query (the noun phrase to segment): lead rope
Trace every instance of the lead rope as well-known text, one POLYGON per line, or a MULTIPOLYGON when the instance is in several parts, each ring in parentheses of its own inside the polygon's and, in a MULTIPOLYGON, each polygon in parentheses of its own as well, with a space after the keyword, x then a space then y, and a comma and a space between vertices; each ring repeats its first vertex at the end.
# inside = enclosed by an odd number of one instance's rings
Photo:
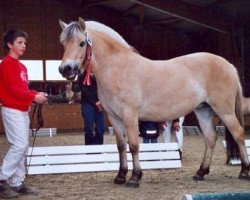
POLYGON ((42 104, 38 104, 36 103, 34 107, 30 123, 30 128, 32 133, 32 137, 34 137, 31 148, 31 150, 29 162, 27 168, 27 172, 29 172, 29 167, 31 163, 32 156, 35 143, 37 133, 40 128, 44 126, 44 122, 42 114, 42 110, 43 106, 42 104), (32 124, 36 111, 37 113, 37 127, 36 129, 32 128, 32 124))

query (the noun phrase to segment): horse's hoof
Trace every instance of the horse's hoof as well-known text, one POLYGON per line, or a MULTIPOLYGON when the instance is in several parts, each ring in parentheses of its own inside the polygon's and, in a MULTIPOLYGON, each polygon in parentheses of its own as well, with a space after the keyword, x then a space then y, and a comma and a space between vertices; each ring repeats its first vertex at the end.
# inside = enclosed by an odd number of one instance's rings
POLYGON ((238 179, 239 178, 241 180, 243 180, 250 181, 250 177, 247 173, 247 175, 239 175, 238 179))
POLYGON ((200 176, 194 175, 193 178, 194 181, 204 181, 204 177, 202 176, 200 176))
POLYGON ((126 179, 121 177, 119 177, 117 176, 114 180, 114 184, 122 185, 126 183, 126 179))
POLYGON ((135 181, 130 179, 125 185, 127 187, 135 188, 139 188, 140 184, 139 182, 135 181))

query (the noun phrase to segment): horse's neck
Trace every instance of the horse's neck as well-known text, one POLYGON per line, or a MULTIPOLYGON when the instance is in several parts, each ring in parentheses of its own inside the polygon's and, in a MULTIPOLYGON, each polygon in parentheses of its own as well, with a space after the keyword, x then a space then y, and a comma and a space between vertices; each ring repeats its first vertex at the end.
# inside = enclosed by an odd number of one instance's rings
MULTIPOLYGON (((154 61, 144 57, 136 53, 130 48, 124 46, 116 41, 114 41, 110 38, 102 34, 94 32, 94 33, 90 32, 90 37, 91 35, 93 41, 92 50, 92 57, 91 61, 93 74, 94 73, 99 81, 102 81, 102 84, 107 83, 107 84, 112 82, 113 85, 117 80, 113 77, 120 76, 119 74, 125 74, 129 76, 134 73, 139 73, 148 78, 148 74, 152 73, 152 69, 162 68, 163 64, 162 62, 154 61), (109 77, 109 80, 103 79, 103 77, 109 77)), ((153 72, 154 74, 154 69, 153 72)))
POLYGON ((116 64, 117 60, 124 61, 126 60, 126 55, 127 57, 128 52, 133 53, 133 51, 127 47, 123 46, 115 41, 110 40, 110 38, 106 38, 104 35, 96 33, 91 33, 92 41, 93 39, 92 52, 92 59, 93 71, 95 75, 98 69, 96 68, 101 68, 110 67, 114 66, 116 64), (121 53, 118 52, 123 52, 121 53))

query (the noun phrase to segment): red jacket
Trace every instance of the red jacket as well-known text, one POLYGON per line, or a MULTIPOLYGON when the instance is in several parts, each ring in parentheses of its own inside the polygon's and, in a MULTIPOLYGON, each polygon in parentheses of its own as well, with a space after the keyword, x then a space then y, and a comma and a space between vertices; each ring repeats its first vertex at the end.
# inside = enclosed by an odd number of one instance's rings
POLYGON ((16 109, 22 111, 28 111, 29 107, 32 103, 34 99, 37 92, 29 89, 28 86, 28 76, 26 67, 16 59, 15 59, 8 55, 4 58, 0 64, 0 101, 4 107, 6 107, 16 109))

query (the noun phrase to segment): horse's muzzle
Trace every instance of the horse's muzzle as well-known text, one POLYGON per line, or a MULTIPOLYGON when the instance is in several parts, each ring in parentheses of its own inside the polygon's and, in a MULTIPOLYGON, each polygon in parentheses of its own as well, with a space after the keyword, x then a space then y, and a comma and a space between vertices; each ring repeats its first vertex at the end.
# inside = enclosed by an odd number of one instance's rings
POLYGON ((67 65, 63 66, 59 66, 59 73, 65 78, 69 80, 71 80, 75 78, 79 73, 78 66, 76 65, 72 66, 70 65, 67 65))

